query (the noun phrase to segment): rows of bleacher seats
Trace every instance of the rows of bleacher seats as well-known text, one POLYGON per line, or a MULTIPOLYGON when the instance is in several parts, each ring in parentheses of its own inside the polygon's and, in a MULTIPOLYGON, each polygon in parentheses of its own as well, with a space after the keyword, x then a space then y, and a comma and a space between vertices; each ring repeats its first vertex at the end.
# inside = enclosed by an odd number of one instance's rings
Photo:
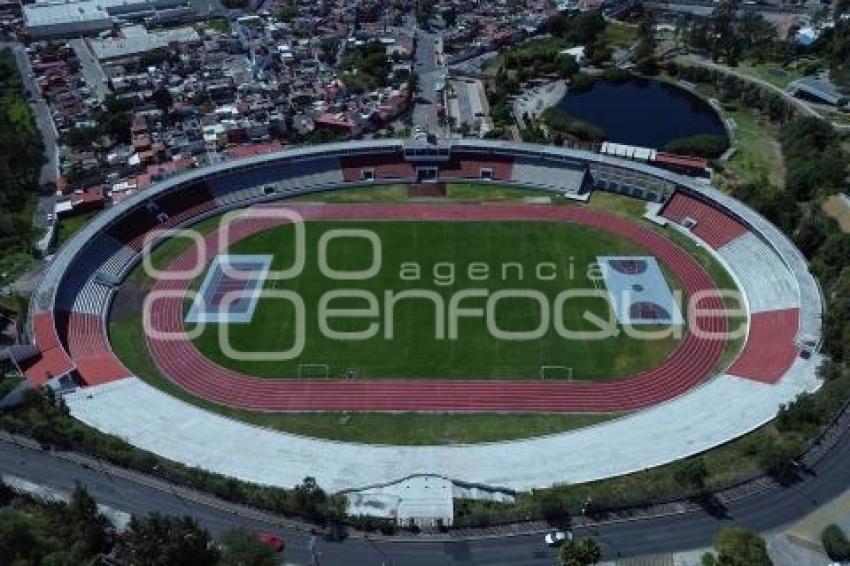
POLYGON ((156 199, 156 205, 159 210, 160 214, 165 213, 168 217, 167 223, 171 225, 177 225, 187 220, 214 208, 215 202, 205 183, 199 183, 188 187, 184 187, 177 191, 168 193, 156 199))
POLYGON ((158 226, 160 223, 156 216, 156 209, 148 206, 141 206, 120 219, 107 229, 107 234, 121 243, 134 248, 137 252, 141 251, 142 246, 144 242, 144 236, 152 229, 158 226))
POLYGON ((125 245, 120 247, 117 251, 104 262, 102 264, 99 271, 107 277, 113 280, 119 279, 129 264, 131 263, 138 253, 134 248, 125 245))
POLYGON ((729 369, 729 374, 766 383, 776 383, 792 365, 800 352, 800 348, 796 345, 795 340, 798 327, 800 311, 798 307, 754 313, 751 316, 748 336, 744 349, 729 369))
POLYGON ((101 316, 104 316, 109 303, 110 295, 112 291, 112 287, 97 282, 96 277, 91 277, 83 286, 75 299, 71 309, 73 312, 84 313, 101 316))
POLYGON ((511 157, 494 155, 490 156, 471 153, 457 153, 452 155, 451 160, 439 166, 439 174, 441 179, 478 179, 487 178, 497 181, 511 181, 514 159, 511 157))
POLYGON ((283 196, 312 188, 337 185, 344 182, 338 158, 324 158, 295 160, 260 170, 250 170, 236 173, 223 178, 211 180, 209 184, 210 191, 215 196, 218 207, 231 207, 252 202, 272 195, 283 196))
POLYGON ((32 323, 34 340, 40 354, 20 363, 21 369, 31 383, 40 386, 53 378, 68 374, 73 371, 75 367, 74 363, 67 354, 58 336, 52 312, 41 312, 34 315, 32 323))
POLYGON ((661 212, 661 216, 688 228, 698 237, 712 247, 717 249, 748 232, 748 228, 736 220, 730 215, 700 200, 677 191, 667 202, 661 212))
POLYGON ((668 181, 635 171, 631 171, 615 166, 597 163, 590 163, 588 168, 593 184, 598 188, 622 194, 656 202, 662 202, 675 190, 675 185, 668 181))
POLYGON ((416 168, 406 161, 401 153, 395 154, 369 155, 345 157, 340 159, 343 181, 352 183, 367 180, 366 171, 371 172, 376 180, 412 180, 416 178, 416 168))
POLYGON ((790 308, 798 306, 800 302, 796 279, 777 253, 761 237, 749 232, 718 248, 718 252, 728 265, 732 266, 742 290, 748 298, 750 312, 757 312, 790 308))
POLYGON ((556 190, 571 194, 577 194, 581 192, 584 184, 586 173, 584 167, 573 167, 563 162, 544 159, 537 159, 524 157, 518 159, 514 162, 511 181, 521 184, 551 190, 556 190))
POLYGON ((85 356, 106 355, 111 352, 105 329, 106 322, 103 315, 81 312, 70 312, 63 315, 66 319, 64 324, 68 351, 74 359, 85 356))

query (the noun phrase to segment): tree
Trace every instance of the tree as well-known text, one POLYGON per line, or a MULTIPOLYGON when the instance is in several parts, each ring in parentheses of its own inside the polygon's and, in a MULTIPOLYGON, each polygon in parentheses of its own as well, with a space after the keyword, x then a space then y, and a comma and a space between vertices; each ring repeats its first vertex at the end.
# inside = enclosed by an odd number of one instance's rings
POLYGON ((274 550, 260 541, 255 534, 244 530, 233 530, 226 533, 218 540, 221 551, 220 559, 218 563, 221 566, 273 566, 277 560, 274 550))
POLYGON ((457 20, 457 16, 456 12, 454 8, 450 8, 442 12, 442 17, 446 27, 451 28, 455 26, 457 20))
POLYGON ((214 566, 217 562, 219 554, 213 545, 207 531, 199 527, 195 520, 189 517, 178 518, 167 517, 154 513, 144 518, 132 517, 128 529, 122 536, 115 552, 120 562, 130 564, 150 564, 160 566, 214 566))
POLYGON ((767 553, 765 542, 761 537, 741 527, 729 527, 721 529, 714 539, 714 546, 718 553, 718 563, 726 566, 771 566, 772 562, 767 553))
POLYGON ((173 98, 169 90, 165 87, 161 86, 154 91, 151 96, 151 100, 157 108, 167 115, 169 112, 173 104, 173 98))
POLYGON ((594 539, 587 538, 575 539, 566 542, 561 548, 559 555, 560 561, 562 566, 589 566, 598 563, 601 557, 601 549, 599 545, 594 539))
POLYGON ((61 533, 66 540, 73 541, 68 549, 69 554, 77 560, 82 561, 97 554, 108 552, 112 545, 111 529, 107 519, 97 510, 97 504, 84 488, 77 485, 65 510, 63 517, 59 517, 55 529, 61 533))
POLYGON ((844 562, 850 560, 850 542, 840 527, 835 524, 829 524, 823 531, 821 537, 822 543, 827 554, 831 560, 838 562, 844 562))
POLYGON ((702 458, 692 458, 680 463, 674 473, 674 477, 675 481, 684 487, 695 490, 700 491, 704 489, 706 480, 708 476, 708 470, 702 458))

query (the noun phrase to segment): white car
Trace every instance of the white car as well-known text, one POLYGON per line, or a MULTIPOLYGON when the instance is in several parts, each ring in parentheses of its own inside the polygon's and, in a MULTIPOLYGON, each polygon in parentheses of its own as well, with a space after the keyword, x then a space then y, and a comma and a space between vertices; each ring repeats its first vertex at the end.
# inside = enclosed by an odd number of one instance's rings
POLYGON ((547 545, 551 547, 559 546, 568 541, 572 540, 573 536, 571 531, 553 531, 545 535, 544 540, 547 545))

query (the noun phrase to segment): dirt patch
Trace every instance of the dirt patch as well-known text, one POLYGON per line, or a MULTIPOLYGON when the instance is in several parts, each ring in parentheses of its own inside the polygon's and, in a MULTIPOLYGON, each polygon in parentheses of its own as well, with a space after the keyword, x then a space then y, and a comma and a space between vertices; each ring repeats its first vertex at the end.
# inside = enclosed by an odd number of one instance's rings
POLYGON ((833 195, 823 203, 822 208, 825 213, 836 220, 844 233, 850 233, 850 200, 840 195, 833 195))

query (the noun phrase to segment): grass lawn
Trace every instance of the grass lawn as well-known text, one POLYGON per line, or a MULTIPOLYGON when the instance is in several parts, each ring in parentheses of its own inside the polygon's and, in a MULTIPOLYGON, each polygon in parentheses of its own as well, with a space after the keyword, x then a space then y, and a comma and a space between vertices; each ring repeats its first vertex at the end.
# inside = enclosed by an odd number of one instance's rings
POLYGON ((70 238, 75 233, 88 223, 97 214, 97 210, 72 216, 61 217, 58 224, 57 243, 57 248, 70 238))
POLYGON ((736 123, 733 145, 738 151, 727 164, 729 169, 738 175, 745 181, 757 183, 767 179, 776 186, 784 187, 785 167, 780 145, 776 139, 777 132, 775 126, 771 125, 767 120, 746 110, 737 109, 729 112, 724 111, 725 116, 730 116, 736 123))
POLYGON ((110 339, 113 347, 130 370, 151 385, 189 403, 230 418, 276 430, 331 440, 403 445, 457 444, 509 440, 551 434, 593 425, 615 418, 617 414, 487 414, 465 415, 417 414, 267 413, 238 410, 208 402, 191 395, 161 375, 146 349, 138 346, 144 343, 140 314, 123 320, 110 322, 110 339))
POLYGON ((345 203, 403 202, 408 200, 407 193, 407 184, 382 184, 380 185, 366 186, 307 194, 291 199, 294 202, 306 202, 345 203))
MULTIPOLYGON (((220 325, 209 325, 196 341, 196 346, 216 363, 252 375, 274 378, 299 376, 299 364, 328 364, 330 376, 343 376, 350 367, 363 377, 538 378, 541 365, 572 367, 573 378, 599 380, 627 375, 659 365, 677 343, 673 338, 648 342, 625 335, 594 341, 567 340, 558 335, 551 323, 543 337, 522 341, 494 339, 481 317, 459 318, 457 339, 436 337, 436 328, 448 335, 449 317, 438 325, 433 300, 407 299, 397 302, 391 315, 384 300, 384 291, 426 290, 443 296, 440 312, 445 314, 453 294, 461 290, 531 289, 545 294, 547 318, 557 294, 566 289, 596 289, 586 273, 600 255, 647 255, 646 250, 612 234, 580 226, 554 222, 307 222, 307 250, 317 250, 320 235, 334 229, 371 229, 383 243, 380 272, 364 281, 331 281, 320 273, 315 254, 308 252, 303 273, 292 280, 266 282, 266 289, 288 289, 297 291, 306 305, 304 350, 296 359, 280 362, 235 360, 220 350, 220 325), (374 326, 374 336, 367 339, 331 339, 319 330, 317 311, 323 294, 341 288, 366 290, 374 295, 376 314, 363 318, 334 318, 328 326, 339 332, 359 332, 374 326), (550 262, 558 267, 554 279, 543 281, 534 275, 539 262, 550 262), (490 268, 487 277, 469 277, 467 266, 477 262, 490 268), (391 325, 394 337, 386 337, 391 325)), ((238 352, 287 351, 292 345, 296 328, 292 302, 260 299, 250 324, 227 325, 231 343, 238 352)), ((290 250, 294 230, 288 224, 251 236, 228 248, 231 254, 274 254, 272 270, 285 269, 292 260, 279 250, 290 250)), ((540 306, 530 299, 511 298, 500 300, 494 318, 500 330, 531 331, 540 325, 540 306)), ((345 238, 328 247, 328 264, 334 268, 355 271, 371 265, 371 245, 362 238, 345 238)), ((582 317, 586 310, 608 320, 608 300, 583 297, 569 301, 562 309, 566 328, 590 332, 597 328, 582 317)), ((334 300, 331 308, 361 309, 367 305, 365 298, 334 300)), ((461 308, 485 308, 486 298, 466 299, 461 308)))
MULTIPOLYGON (((410 201, 406 184, 384 184, 358 187, 308 194, 290 199, 294 202, 356 203, 397 203, 410 201)), ((546 191, 534 189, 529 189, 495 183, 447 183, 445 198, 457 200, 478 202, 487 201, 521 201, 528 198, 539 197, 551 197, 555 203, 565 201, 546 191)))
POLYGON ((638 25, 630 25, 619 22, 609 20, 601 36, 602 41, 613 47, 629 47, 638 39, 638 25))
POLYGON ((842 232, 850 233, 850 204, 839 195, 832 195, 824 201, 822 208, 826 214, 832 217, 838 222, 842 232))
MULTIPOLYGON (((605 421, 618 415, 473 415, 361 414, 345 415, 334 413, 287 414, 283 413, 255 413, 227 408, 193 397, 161 375, 153 363, 146 348, 140 347, 144 340, 139 312, 132 312, 119 319, 115 316, 110 322, 110 338, 114 349, 134 374, 171 395, 206 409, 238 420, 273 429, 333 440, 416 445, 484 442, 528 437, 565 431, 605 421)), ((645 203, 639 200, 597 190, 587 205, 570 202, 566 205, 586 206, 636 218, 643 214, 645 203)), ((673 231, 645 223, 644 225, 663 233, 687 250, 707 269, 719 286, 732 285, 731 278, 709 254, 673 231)), ((163 268, 187 248, 188 242, 182 239, 171 239, 155 249, 152 258, 154 265, 163 268)), ((144 289, 152 283, 138 267, 131 275, 122 291, 144 289)), ((366 203, 380 199, 369 191, 381 192, 381 186, 355 190, 366 203)), ((203 234, 215 228, 217 218, 211 218, 192 227, 203 234)), ((492 185, 480 189, 478 200, 485 201, 495 196, 492 185)), ((474 197, 473 186, 462 187, 460 192, 474 197)), ((728 347, 728 358, 738 351, 739 344, 728 347)), ((529 192, 519 191, 521 196, 527 196, 529 192)))
POLYGON ((775 63, 754 63, 744 62, 737 65, 734 69, 738 72, 745 75, 763 80, 783 89, 791 82, 801 77, 802 73, 795 69, 785 67, 775 63))

